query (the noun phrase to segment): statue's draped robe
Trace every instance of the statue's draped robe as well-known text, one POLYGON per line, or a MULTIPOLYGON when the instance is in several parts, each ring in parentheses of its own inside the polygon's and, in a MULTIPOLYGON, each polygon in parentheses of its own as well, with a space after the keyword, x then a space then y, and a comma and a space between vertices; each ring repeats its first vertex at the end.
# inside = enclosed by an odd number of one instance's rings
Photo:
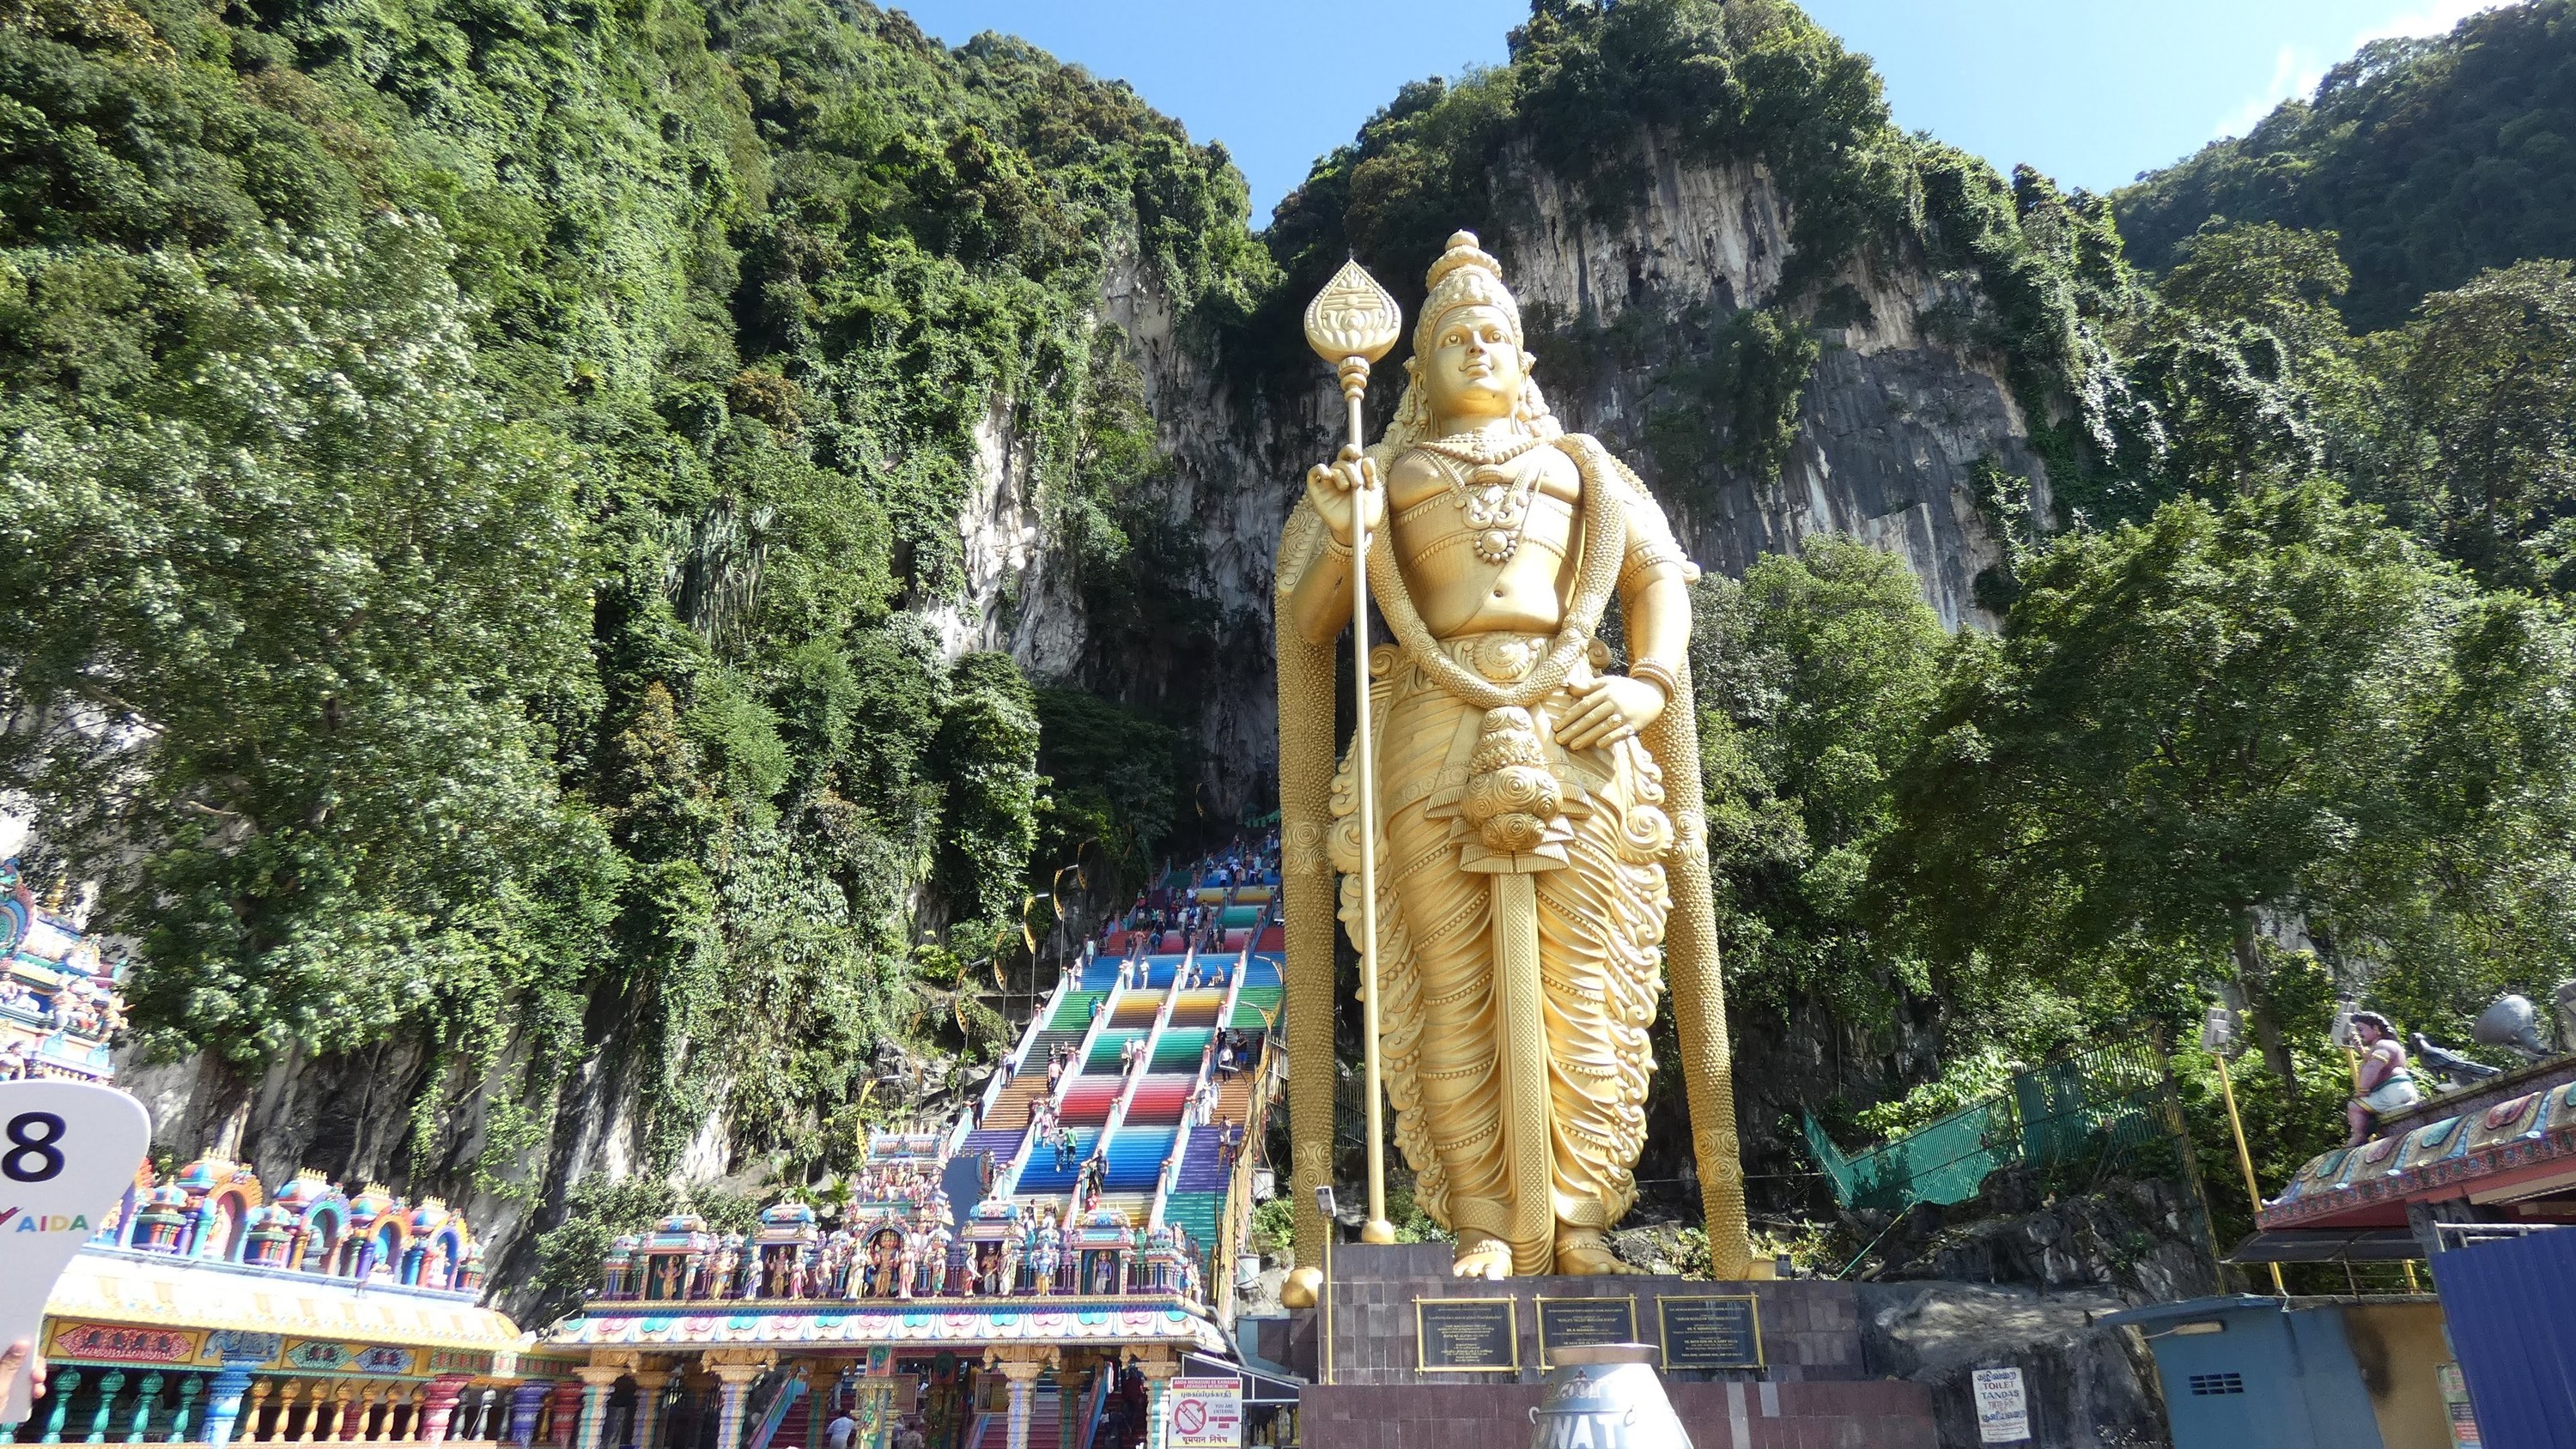
MULTIPOLYGON (((1373 659, 1377 778, 1382 1053, 1399 1146, 1417 1175, 1417 1202, 1462 1239, 1491 1238, 1510 1245, 1515 1272, 1550 1272, 1558 1227, 1606 1229, 1632 1205, 1652 1065, 1649 1034, 1661 989, 1659 951, 1670 903, 1663 857, 1672 840, 1659 765, 1635 738, 1569 752, 1552 728, 1576 703, 1570 690, 1593 676, 1590 660, 1577 661, 1563 687, 1528 711, 1563 808, 1536 849, 1507 855, 1489 850, 1462 806, 1487 711, 1459 699, 1403 651, 1387 646, 1373 659), (1511 981, 1533 981, 1536 1001, 1514 1001, 1511 981), (1521 945, 1516 977, 1513 943, 1535 937, 1535 970, 1521 945)), ((1684 561, 1658 508, 1613 468, 1598 468, 1584 486, 1619 488, 1622 538, 1577 541, 1619 550, 1622 594, 1640 571, 1684 561)), ((1476 633, 1438 641, 1438 647, 1469 671, 1497 684, 1518 683, 1549 647, 1544 636, 1476 633)), ((1339 915, 1356 932, 1358 908, 1356 792, 1346 757, 1333 788, 1333 862, 1344 872, 1339 915)), ((1450 507, 1444 493, 1397 517, 1399 531, 1419 512, 1450 507)))

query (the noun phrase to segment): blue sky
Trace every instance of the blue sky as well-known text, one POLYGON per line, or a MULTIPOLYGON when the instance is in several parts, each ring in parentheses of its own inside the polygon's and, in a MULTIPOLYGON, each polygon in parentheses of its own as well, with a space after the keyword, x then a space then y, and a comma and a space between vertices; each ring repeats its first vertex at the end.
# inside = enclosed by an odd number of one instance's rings
MULTIPOLYGON (((2065 185, 2107 189, 2249 125, 2282 98, 2310 91, 2326 69, 2371 37, 2439 32, 2494 0, 1804 0, 1809 13, 1878 62, 1897 122, 1983 154, 2002 167, 2029 161, 2065 185)), ((1154 106, 1183 120, 1194 138, 1223 140, 1248 177, 1258 225, 1318 155, 1341 143, 1406 80, 1503 60, 1505 31, 1528 14, 1527 0, 1310 0, 1251 4, 1177 0, 897 0, 927 32, 955 45, 986 29, 1018 34, 1096 74, 1126 79, 1154 106)))

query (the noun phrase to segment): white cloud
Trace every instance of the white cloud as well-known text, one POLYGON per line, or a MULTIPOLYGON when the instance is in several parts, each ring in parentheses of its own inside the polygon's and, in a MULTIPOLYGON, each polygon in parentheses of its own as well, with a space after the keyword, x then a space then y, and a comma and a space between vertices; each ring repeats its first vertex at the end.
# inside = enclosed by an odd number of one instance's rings
POLYGON ((2363 32, 2354 39, 2352 50, 2376 40, 2446 34, 2462 20, 2489 9, 2500 8, 2496 0, 2425 0, 2419 8, 2363 32))
POLYGON ((2263 90, 2221 121, 2215 129, 2218 136, 2241 136, 2249 131, 2283 101, 2311 94, 2322 80, 2327 66, 2312 55, 2297 48, 2284 46, 2277 54, 2273 74, 2263 90))
POLYGON ((2312 95, 2330 67, 2372 41, 2445 34, 2469 17, 2501 6, 2498 0, 2419 0, 2413 9, 2357 33, 2331 62, 2297 47, 2283 47, 2277 54, 2273 72, 2264 89, 2218 123, 2215 132, 2219 136, 2243 136, 2282 102, 2312 95))

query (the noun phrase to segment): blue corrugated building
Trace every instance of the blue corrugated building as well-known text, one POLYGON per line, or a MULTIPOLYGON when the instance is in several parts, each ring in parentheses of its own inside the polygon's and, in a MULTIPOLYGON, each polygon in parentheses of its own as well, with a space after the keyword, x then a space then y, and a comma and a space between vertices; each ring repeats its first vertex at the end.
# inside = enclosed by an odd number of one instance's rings
POLYGON ((2447 1359, 2441 1306, 2430 1294, 2363 1298, 2214 1297, 2128 1309, 2103 1321, 2139 1330, 2154 1353, 2175 1449, 2455 1449, 2438 1375, 2447 1359))

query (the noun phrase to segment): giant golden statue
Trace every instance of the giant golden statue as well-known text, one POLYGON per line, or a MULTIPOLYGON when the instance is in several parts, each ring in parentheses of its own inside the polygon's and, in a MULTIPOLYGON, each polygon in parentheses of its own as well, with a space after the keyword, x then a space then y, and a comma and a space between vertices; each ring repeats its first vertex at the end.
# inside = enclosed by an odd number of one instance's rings
POLYGON ((1287 1291, 1292 1304, 1312 1301, 1324 1231, 1312 1190, 1332 1180, 1334 917, 1362 947, 1370 1030, 1371 1218, 1381 1217, 1375 1085, 1381 1066, 1420 1204, 1458 1239, 1453 1272, 1472 1277, 1617 1271, 1603 1234, 1632 1205, 1653 1064, 1648 1037, 1668 965, 1714 1266, 1721 1277, 1750 1276, 1709 885, 1688 658, 1690 565, 1637 477, 1592 438, 1563 432, 1532 379, 1517 305, 1495 260, 1461 231, 1431 269, 1400 409, 1377 446, 1357 448, 1358 390, 1397 335, 1395 306, 1354 265, 1309 312, 1309 339, 1340 364, 1356 437, 1333 464, 1314 468, 1282 534, 1277 581, 1292 1117, 1300 1266, 1287 1291), (1378 607, 1395 642, 1368 651, 1369 700, 1351 749, 1336 762, 1334 641, 1354 617, 1355 582, 1378 607), (1628 661, 1616 674, 1598 634, 1615 597, 1628 661), (1373 350, 1352 339, 1370 332, 1368 292, 1381 300, 1373 350))

